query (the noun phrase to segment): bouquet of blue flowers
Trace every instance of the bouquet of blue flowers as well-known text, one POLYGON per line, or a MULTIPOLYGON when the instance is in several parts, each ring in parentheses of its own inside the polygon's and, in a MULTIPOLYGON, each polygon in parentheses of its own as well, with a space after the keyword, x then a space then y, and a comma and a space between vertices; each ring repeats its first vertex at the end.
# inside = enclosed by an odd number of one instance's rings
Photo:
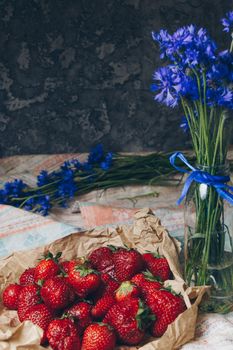
MULTIPOLYGON (((168 158, 169 154, 158 153, 153 153, 145 155, 128 155, 110 152, 106 152, 101 144, 96 145, 98 146, 93 147, 84 162, 80 162, 78 158, 69 160, 63 163, 60 168, 50 173, 46 170, 42 170, 37 177, 37 186, 31 187, 20 179, 6 182, 0 190, 0 204, 11 205, 29 211, 43 215, 48 215, 53 207, 59 206, 64 208, 68 207, 69 202, 72 198, 89 192, 95 190, 106 190, 109 188, 130 185, 135 185, 174 184, 178 184, 180 179, 173 176, 177 171, 171 168, 168 158)), ((150 194, 155 194, 155 191, 150 194)))
POLYGON ((216 44, 205 29, 191 25, 180 28, 172 34, 165 30, 161 30, 157 33, 152 33, 153 40, 160 45, 160 56, 165 62, 164 66, 156 70, 153 75, 154 82, 151 87, 155 95, 155 100, 173 108, 179 104, 183 107, 184 115, 181 121, 181 126, 185 131, 190 133, 196 158, 196 166, 191 165, 181 152, 174 153, 170 159, 172 165, 178 170, 188 174, 179 203, 185 198, 186 207, 185 216, 185 274, 188 283, 198 285, 211 284, 217 293, 233 293, 233 250, 232 240, 229 230, 224 221, 224 205, 226 201, 233 205, 233 188, 226 183, 230 180, 227 172, 226 159, 231 133, 231 112, 233 105, 233 12, 229 12, 222 20, 223 30, 227 33, 231 33, 231 43, 229 43, 229 49, 219 52, 216 44), (191 171, 177 166, 175 161, 179 158, 191 171))

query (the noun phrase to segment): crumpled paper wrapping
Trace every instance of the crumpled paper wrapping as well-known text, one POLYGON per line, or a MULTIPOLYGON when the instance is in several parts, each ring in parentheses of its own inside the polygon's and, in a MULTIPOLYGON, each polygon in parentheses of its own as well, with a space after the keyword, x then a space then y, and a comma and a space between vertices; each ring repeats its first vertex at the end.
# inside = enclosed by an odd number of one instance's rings
MULTIPOLYGON (((121 350, 169 350, 178 349, 181 345, 186 343, 194 337, 196 321, 198 312, 198 306, 206 289, 205 287, 195 288, 193 289, 189 288, 185 290, 185 286, 180 269, 178 255, 180 251, 180 245, 178 241, 170 237, 167 231, 149 209, 144 209, 139 211, 135 214, 133 226, 123 226, 115 229, 107 228, 103 230, 94 230, 76 233, 55 241, 49 245, 26 252, 17 252, 12 254, 8 257, 0 260, 0 294, 9 283, 17 282, 21 273, 27 268, 35 265, 43 253, 49 249, 52 253, 63 252, 62 256, 64 260, 72 259, 78 256, 83 256, 87 254, 95 248, 110 244, 118 246, 125 244, 130 247, 135 248, 142 253, 147 250, 152 251, 157 251, 166 257, 175 280, 170 280, 165 282, 166 285, 171 285, 173 289, 183 295, 187 308, 168 328, 164 335, 160 338, 148 338, 144 344, 136 347, 121 346, 116 349, 121 350)), ((0 299, 0 350, 40 350, 45 349, 39 345, 42 330, 28 321, 21 323, 18 321, 16 311, 4 310, 3 306, 0 299)))

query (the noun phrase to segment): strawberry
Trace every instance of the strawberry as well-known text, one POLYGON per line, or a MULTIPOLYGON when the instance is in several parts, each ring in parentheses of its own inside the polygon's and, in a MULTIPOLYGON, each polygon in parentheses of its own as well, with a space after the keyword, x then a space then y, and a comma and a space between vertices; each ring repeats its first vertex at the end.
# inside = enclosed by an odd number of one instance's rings
POLYGON ((68 317, 72 317, 74 320, 76 324, 77 321, 78 327, 82 333, 87 326, 92 322, 91 313, 91 311, 92 305, 87 302, 78 302, 66 310, 66 314, 68 317))
POLYGON ((104 285, 104 291, 103 289, 104 294, 112 294, 119 288, 120 284, 113 278, 110 275, 106 274, 101 274, 101 280, 103 281, 104 285))
POLYGON ((180 313, 182 313, 186 308, 183 298, 180 296, 172 294, 169 290, 154 290, 153 292, 149 291, 146 293, 145 300, 146 303, 152 312, 156 316, 156 320, 152 327, 152 332, 153 336, 158 337, 162 336, 167 329, 168 325, 174 321, 180 313))
MULTIPOLYGON (((47 329, 46 334, 47 340, 48 338, 49 343, 53 349, 57 350, 60 342, 67 337, 71 337, 75 339, 79 338, 78 332, 77 328, 72 320, 65 318, 63 319, 56 319, 50 322, 47 329)), ((61 347, 61 350, 66 350, 65 348, 63 349, 61 347)))
POLYGON ((111 249, 107 247, 100 247, 91 252, 91 253, 88 258, 93 268, 100 272, 107 273, 113 273, 114 267, 113 258, 113 254, 111 249))
POLYGON ((113 295, 115 291, 119 288, 120 284, 108 274, 106 273, 101 273, 100 275, 101 281, 97 291, 94 292, 94 295, 92 295, 92 298, 95 302, 103 296, 107 294, 113 295))
POLYGON ((122 282, 120 286, 116 291, 115 294, 115 298, 118 302, 126 299, 127 298, 138 297, 140 292, 138 287, 136 285, 129 281, 124 281, 126 282, 122 282))
POLYGON ((70 263, 70 261, 62 261, 64 262, 60 262, 59 266, 61 271, 64 275, 67 275, 69 271, 70 263))
POLYGON ((35 282, 34 273, 35 275, 35 268, 29 268, 25 270, 21 275, 19 279, 19 281, 20 285, 24 286, 32 284, 36 283, 35 282))
POLYGON ((88 267, 84 264, 82 265, 75 265, 70 268, 69 271, 68 279, 70 284, 74 287, 76 293, 80 298, 84 298, 89 294, 93 292, 99 287, 100 283, 100 277, 96 271, 88 267))
POLYGON ((159 277, 162 281, 168 280, 170 278, 171 272, 169 265, 166 259, 166 258, 163 257, 155 254, 150 253, 146 253, 142 255, 144 262, 147 268, 155 277, 159 277))
POLYGON ((46 305, 52 309, 55 310, 63 309, 73 302, 75 298, 75 293, 73 289, 67 282, 66 278, 58 276, 56 276, 46 280, 43 285, 40 292, 43 300, 46 305))
POLYGON ((148 271, 141 273, 134 276, 131 280, 135 285, 137 285, 143 297, 145 292, 150 290, 152 291, 155 289, 160 289, 163 287, 161 283, 157 281, 155 277, 148 271))
POLYGON ((56 348, 58 350, 81 350, 81 345, 80 338, 76 336, 69 336, 60 340, 56 348))
POLYGON ((92 324, 87 327, 84 333, 82 344, 82 350, 113 350, 115 349, 116 341, 116 336, 113 330, 109 325, 101 323, 100 324, 96 323, 92 324))
POLYGON ((65 261, 61 262, 60 265, 61 271, 63 268, 63 272, 64 271, 68 274, 70 269, 72 269, 76 266, 80 265, 87 264, 87 260, 83 257, 79 258, 74 259, 76 260, 65 261))
POLYGON ((105 294, 107 295, 102 296, 92 308, 91 313, 94 319, 101 319, 105 316, 108 311, 116 302, 115 297, 109 294, 105 294))
POLYGON ((129 298, 117 303, 118 304, 113 305, 104 318, 103 322, 111 325, 115 330, 120 341, 128 345, 136 345, 140 343, 144 337, 145 334, 144 327, 145 326, 144 321, 147 320, 148 310, 139 298, 129 298))
POLYGON ((25 314, 29 307, 33 306, 40 303, 41 301, 41 299, 39 293, 39 286, 35 285, 29 285, 22 287, 22 288, 19 295, 18 306, 18 316, 20 321, 23 322, 24 320, 25 314))
POLYGON ((46 340, 45 332, 50 322, 52 321, 53 317, 53 316, 50 310, 43 304, 38 304, 30 307, 27 310, 24 317, 24 320, 29 320, 33 323, 37 325, 44 330, 44 334, 41 340, 41 344, 43 344, 47 341, 46 340))
POLYGON ((118 281, 122 282, 128 280, 130 280, 136 273, 140 272, 143 268, 143 261, 142 257, 140 253, 133 249, 120 248, 113 253, 113 259, 115 267, 116 275, 118 281))
POLYGON ((17 284, 11 284, 7 286, 3 293, 2 297, 4 306, 12 310, 17 310, 18 306, 18 298, 20 293, 23 287, 17 284))
POLYGON ((54 258, 53 254, 48 251, 49 252, 45 253, 44 257, 35 268, 35 275, 34 273, 35 282, 37 282, 40 280, 45 280, 51 277, 53 277, 57 275, 60 271, 58 263, 58 259, 59 259, 62 253, 61 252, 57 253, 55 257, 54 258))

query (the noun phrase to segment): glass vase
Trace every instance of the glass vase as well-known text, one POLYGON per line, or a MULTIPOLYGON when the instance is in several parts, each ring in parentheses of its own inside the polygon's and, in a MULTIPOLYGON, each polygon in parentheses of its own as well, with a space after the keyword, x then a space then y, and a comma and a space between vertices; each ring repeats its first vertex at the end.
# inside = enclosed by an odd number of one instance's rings
MULTIPOLYGON (((221 198, 214 187, 199 183, 193 182, 189 189, 185 202, 184 218, 185 220, 185 237, 184 246, 185 268, 185 277, 188 285, 211 285, 211 292, 209 302, 204 305, 209 311, 218 312, 227 312, 233 309, 233 255, 232 230, 230 220, 232 220, 232 208, 229 203, 221 198)), ((214 175, 229 176, 229 168, 228 163, 220 166, 210 167, 197 165, 196 168, 214 175)))

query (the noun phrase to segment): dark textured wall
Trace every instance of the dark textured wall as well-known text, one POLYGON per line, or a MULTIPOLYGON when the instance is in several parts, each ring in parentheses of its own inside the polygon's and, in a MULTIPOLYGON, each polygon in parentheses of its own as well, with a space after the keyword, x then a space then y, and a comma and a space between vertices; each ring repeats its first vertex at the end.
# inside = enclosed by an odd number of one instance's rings
POLYGON ((233 8, 233 0, 8 0, 0 2, 0 49, 0 148, 1 156, 17 154, 74 152, 87 150, 91 145, 101 142, 110 150, 167 150, 188 147, 188 138, 178 129, 181 111, 168 109, 155 103, 149 89, 153 69, 160 64, 158 52, 151 39, 151 31, 166 28, 173 30, 182 25, 193 23, 207 27, 211 33, 222 45, 227 44, 227 36, 223 34, 219 20, 225 13, 233 8))

